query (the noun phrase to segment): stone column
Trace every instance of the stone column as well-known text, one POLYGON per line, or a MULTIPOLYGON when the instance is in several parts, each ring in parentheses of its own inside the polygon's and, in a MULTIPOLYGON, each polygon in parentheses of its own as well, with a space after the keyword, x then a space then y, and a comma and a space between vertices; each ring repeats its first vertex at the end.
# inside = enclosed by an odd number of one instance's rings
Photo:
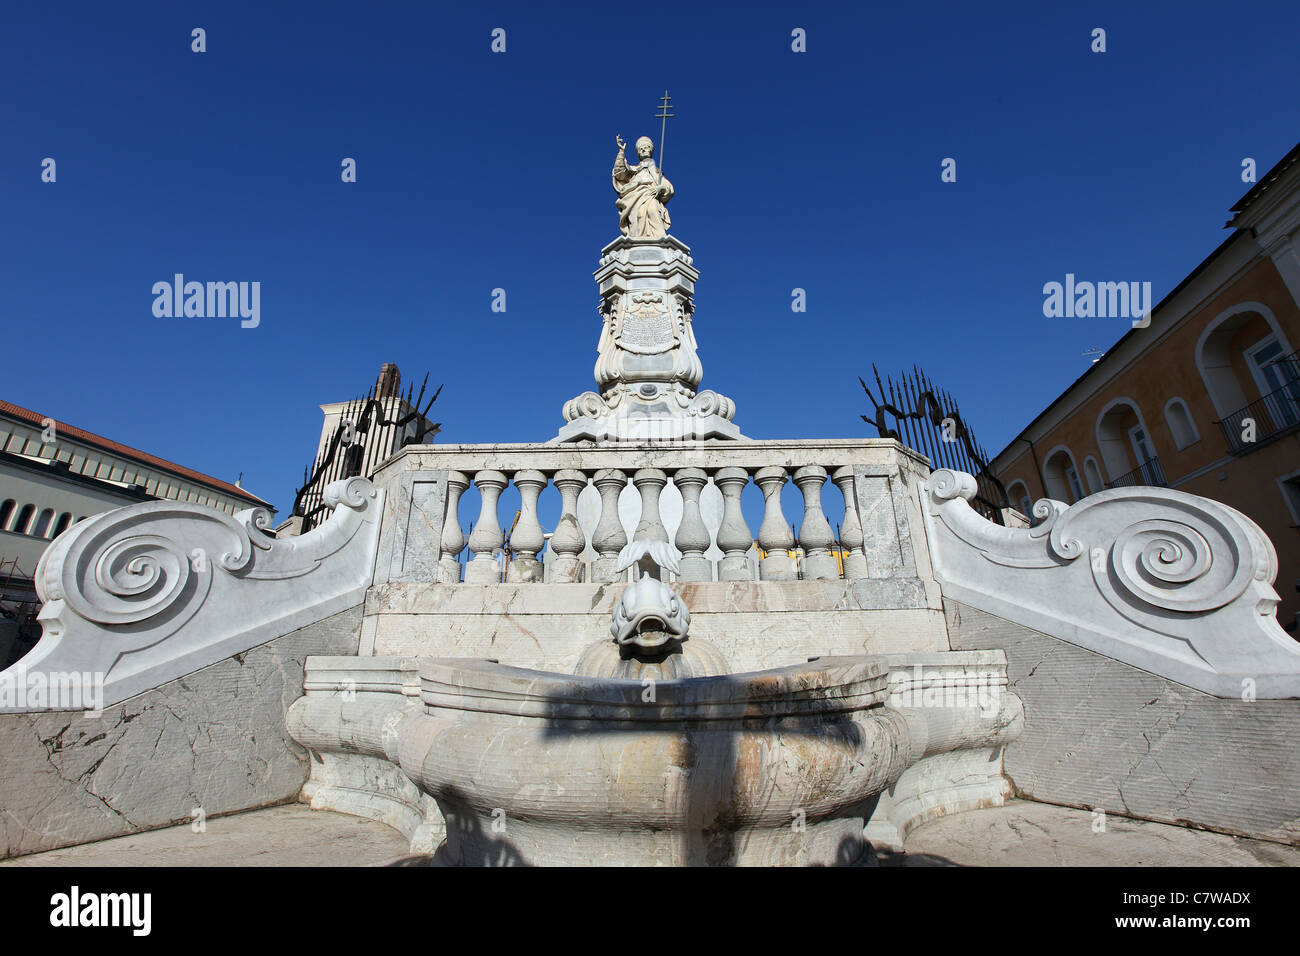
POLYGON ((592 582, 606 582, 615 580, 618 554, 627 543, 627 537, 618 514, 618 497, 628 481, 625 473, 617 469, 602 469, 595 474, 593 482, 601 496, 601 516, 592 536, 592 545, 598 556, 592 564, 592 582))
POLYGON ((724 506, 723 519, 717 535, 717 545, 724 552, 719 564, 718 579, 722 581, 735 580, 753 580, 746 552, 754 543, 741 509, 741 494, 749 479, 747 471, 739 467, 727 467, 719 470, 715 475, 714 480, 724 496, 724 506))
POLYGON ((474 482, 480 492, 482 500, 479 518, 469 538, 469 546, 474 556, 465 569, 465 582, 476 584, 500 583, 503 569, 495 557, 503 548, 504 538, 497 514, 499 496, 508 483, 506 476, 499 471, 485 470, 475 474, 474 482))
POLYGON ((683 468, 673 474, 674 485, 680 490, 683 500, 682 518, 675 539, 674 544, 682 554, 681 565, 681 581, 712 581, 712 563, 705 555, 712 539, 703 520, 700 504, 700 496, 708 480, 707 472, 698 468, 683 468))
POLYGON ((833 472, 832 479, 843 495, 845 507, 845 516, 841 531, 841 543, 847 552, 844 562, 844 579, 858 579, 867 577, 867 562, 864 551, 864 536, 858 512, 858 503, 852 466, 842 466, 833 472))
POLYGON ((795 560, 788 555, 795 545, 792 532, 783 515, 781 497, 787 476, 786 469, 778 465, 761 468, 756 474, 755 483, 761 488, 765 501, 764 517, 758 533, 758 546, 768 553, 759 563, 759 576, 761 580, 795 580, 798 576, 795 560))
POLYGON ((449 471, 447 477, 448 492, 446 510, 441 539, 441 556, 438 568, 438 579, 440 583, 456 584, 460 582, 461 570, 457 557, 465 545, 465 538, 459 523, 458 510, 460 499, 469 484, 469 478, 459 471, 449 471))
POLYGON ((539 522, 537 512, 538 497, 547 484, 547 477, 538 470, 523 470, 515 475, 514 482, 520 493, 521 499, 520 516, 511 534, 510 543, 515 556, 510 562, 505 579, 510 583, 542 583, 545 572, 537 556, 545 544, 545 537, 539 522))
POLYGON ((660 516, 659 501, 662 490, 667 482, 667 474, 661 470, 652 468, 643 468, 636 471, 633 476, 633 482, 640 495, 642 506, 640 519, 634 533, 634 540, 656 540, 665 542, 669 540, 660 516))
POLYGON ((819 466, 804 466, 795 472, 793 479, 804 498, 804 515, 799 531, 799 543, 805 552, 804 567, 804 579, 839 579, 838 565, 830 550, 834 543, 834 536, 822 510, 821 491, 827 477, 827 471, 819 466))
POLYGON ((579 555, 584 550, 585 538, 577 518, 577 498, 588 482, 582 471, 568 469, 555 472, 553 482, 562 496, 562 514, 549 543, 554 555, 551 565, 551 583, 575 583, 583 580, 583 563, 579 555))

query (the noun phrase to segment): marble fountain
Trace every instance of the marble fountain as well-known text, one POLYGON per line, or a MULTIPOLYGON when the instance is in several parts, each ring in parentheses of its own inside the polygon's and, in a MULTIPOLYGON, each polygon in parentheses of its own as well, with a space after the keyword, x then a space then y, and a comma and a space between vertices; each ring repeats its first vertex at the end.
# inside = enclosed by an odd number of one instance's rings
MULTIPOLYGON (((330 485, 331 518, 301 537, 272 538, 266 513, 226 514, 170 501, 134 505, 77 523, 51 544, 37 573, 44 637, 17 669, 100 674, 114 751, 79 779, 46 780, 37 798, 0 787, 0 807, 25 824, 8 833, 10 855, 186 820, 196 801, 211 815, 298 798, 315 808, 371 817, 402 831, 415 852, 438 864, 819 865, 871 863, 871 846, 899 846, 910 829, 934 817, 995 805, 1045 784, 1007 773, 1008 749, 1054 719, 1046 705, 1028 712, 1010 685, 1008 650, 1032 638, 1089 655, 1214 707, 1239 700, 1244 680, 1271 720, 1295 721, 1300 651, 1274 619, 1276 562, 1270 542, 1248 518, 1221 504, 1168 489, 1128 488, 1097 493, 1074 505, 1040 500, 1034 527, 1010 511, 1001 526, 973 511, 974 478, 940 468, 893 439, 755 441, 741 435, 730 398, 704 390, 694 328, 695 267, 688 247, 665 232, 667 198, 648 151, 631 167, 620 152, 614 171, 623 234, 602 250, 596 274, 602 324, 593 390, 568 401, 557 437, 537 444, 408 445, 366 476, 330 485), (147 755, 159 766, 193 766, 181 787, 104 766, 135 758, 135 727, 170 718, 193 732, 166 746, 161 730, 147 755), (740 504, 751 481, 762 494, 763 517, 755 535, 740 504), (548 536, 539 519, 539 499, 554 486, 561 514, 548 536), (520 514, 507 536, 498 516, 502 493, 513 483, 520 514), (844 508, 837 542, 822 499, 829 480, 844 508), (477 514, 462 506, 471 483, 477 491, 477 514), (799 495, 797 532, 784 510, 799 495), (64 826, 39 826, 58 807, 64 826)), ((0 728, 21 768, 49 757, 25 740, 54 731, 96 756, 99 736, 49 726, 59 715, 9 707, 0 728)), ((1216 825, 1212 799, 1194 822, 1216 825)), ((1273 816, 1300 815, 1287 797, 1273 816)), ((1116 701, 1100 680, 1090 696, 1116 701)), ((1066 700, 1059 686, 1041 700, 1066 700)))

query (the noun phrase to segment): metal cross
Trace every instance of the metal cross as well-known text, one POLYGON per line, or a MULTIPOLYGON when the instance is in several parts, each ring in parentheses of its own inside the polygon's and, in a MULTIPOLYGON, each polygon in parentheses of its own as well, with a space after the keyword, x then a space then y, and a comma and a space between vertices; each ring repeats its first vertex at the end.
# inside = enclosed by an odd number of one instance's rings
POLYGON ((662 184, 663 162, 665 149, 666 127, 666 119, 675 117, 671 110, 670 97, 666 89, 660 105, 660 110, 655 116, 663 121, 661 125, 661 137, 659 146, 658 177, 659 183, 662 184))

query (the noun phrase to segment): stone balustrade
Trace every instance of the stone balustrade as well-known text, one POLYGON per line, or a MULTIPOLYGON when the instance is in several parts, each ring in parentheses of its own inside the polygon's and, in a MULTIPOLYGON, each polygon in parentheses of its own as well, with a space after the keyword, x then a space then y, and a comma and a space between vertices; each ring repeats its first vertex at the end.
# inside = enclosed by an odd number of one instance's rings
POLYGON ((908 528, 920 525, 916 491, 929 473, 925 460, 893 440, 877 440, 589 445, 415 446, 398 453, 375 476, 379 485, 399 488, 430 485, 446 492, 406 503, 407 515, 393 515, 404 529, 401 547, 437 550, 436 580, 442 583, 493 584, 608 582, 626 577, 616 570, 620 550, 636 538, 672 542, 681 554, 681 581, 773 581, 917 577, 916 560, 908 528), (742 510, 742 494, 752 481, 764 500, 761 524, 753 529, 742 510), (551 493, 560 497, 560 515, 553 529, 542 528, 538 502, 551 493), (823 493, 835 495, 844 503, 838 541, 823 504, 823 493), (500 513, 503 492, 513 483, 519 494, 518 515, 503 523, 500 513), (797 489, 803 505, 799 513, 788 513, 781 496, 788 484, 797 489), (629 521, 628 488, 640 506, 629 521), (471 484, 479 491, 477 503, 464 501, 471 484), (463 571, 456 555, 468 546, 463 571))

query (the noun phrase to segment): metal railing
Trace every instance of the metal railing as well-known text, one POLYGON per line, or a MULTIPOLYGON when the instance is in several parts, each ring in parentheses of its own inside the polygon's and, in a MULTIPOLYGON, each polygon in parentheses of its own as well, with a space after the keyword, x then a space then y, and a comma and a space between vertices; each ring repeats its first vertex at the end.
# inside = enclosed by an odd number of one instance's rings
POLYGON ((1113 488, 1129 486, 1141 486, 1168 487, 1168 481, 1158 457, 1152 457, 1141 464, 1135 469, 1111 481, 1108 487, 1113 488))
POLYGON ((1218 423, 1222 429, 1231 454, 1242 455, 1254 450, 1300 428, 1300 360, 1295 352, 1278 363, 1291 363, 1296 370, 1296 377, 1288 383, 1224 417, 1218 423))

